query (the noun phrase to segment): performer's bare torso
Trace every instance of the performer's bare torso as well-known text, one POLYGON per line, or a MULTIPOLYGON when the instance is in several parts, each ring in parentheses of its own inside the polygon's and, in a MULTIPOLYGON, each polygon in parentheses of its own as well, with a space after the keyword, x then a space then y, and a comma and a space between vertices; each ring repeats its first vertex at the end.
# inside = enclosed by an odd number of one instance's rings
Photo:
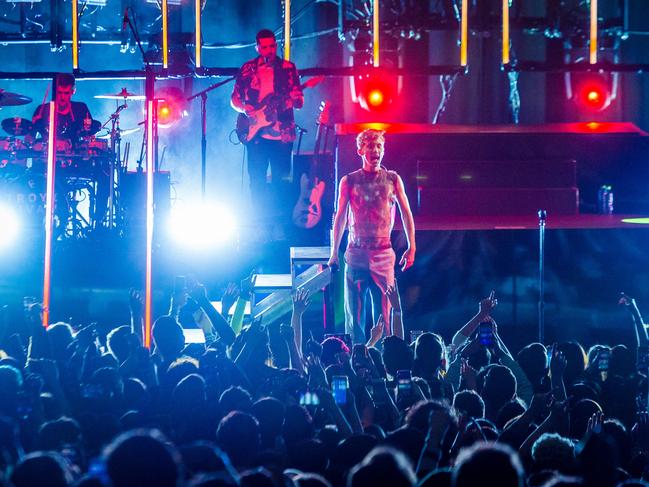
POLYGON ((390 236, 394 223, 395 214, 396 194, 395 182, 397 177, 396 173, 381 168, 376 173, 360 169, 348 175, 349 195, 348 223, 349 227, 349 247, 376 249, 390 248, 390 236))

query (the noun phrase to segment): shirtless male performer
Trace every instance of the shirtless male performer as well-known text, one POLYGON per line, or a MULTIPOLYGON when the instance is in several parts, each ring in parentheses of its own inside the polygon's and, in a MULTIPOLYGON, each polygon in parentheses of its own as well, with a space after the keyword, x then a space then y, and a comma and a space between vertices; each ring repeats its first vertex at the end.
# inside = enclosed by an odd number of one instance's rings
POLYGON ((349 229, 348 244, 345 254, 345 322, 346 332, 352 335, 354 343, 365 342, 364 325, 364 301, 368 290, 372 297, 374 318, 377 318, 379 302, 385 325, 385 335, 394 334, 403 338, 403 329, 401 325, 390 331, 390 302, 386 294, 388 287, 394 286, 394 269, 396 258, 390 239, 395 217, 395 204, 399 205, 401 215, 409 246, 398 263, 404 271, 413 265, 416 251, 414 221, 402 179, 396 172, 384 169, 381 165, 384 154, 384 131, 366 129, 356 137, 357 151, 362 160, 362 168, 346 175, 340 180, 337 210, 334 220, 331 253, 328 266, 338 266, 338 251, 345 228, 349 229))

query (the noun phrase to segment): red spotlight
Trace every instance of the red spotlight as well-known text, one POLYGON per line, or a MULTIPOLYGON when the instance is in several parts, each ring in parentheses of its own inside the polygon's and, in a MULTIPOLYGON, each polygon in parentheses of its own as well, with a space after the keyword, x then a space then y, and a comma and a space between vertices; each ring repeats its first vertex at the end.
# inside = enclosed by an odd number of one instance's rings
POLYGON ((172 86, 171 88, 164 88, 157 93, 157 97, 159 98, 157 110, 158 122, 160 128, 168 128, 172 126, 183 118, 188 115, 187 110, 187 102, 181 90, 172 86))
POLYGON ((359 103, 363 109, 370 111, 380 111, 386 109, 389 104, 393 101, 393 95, 396 91, 396 78, 375 73, 366 78, 356 79, 357 94, 359 103))
POLYGON ((577 85, 572 99, 581 107, 592 112, 599 112, 604 110, 610 106, 612 99, 612 94, 608 83, 603 79, 597 76, 593 76, 582 79, 577 85))

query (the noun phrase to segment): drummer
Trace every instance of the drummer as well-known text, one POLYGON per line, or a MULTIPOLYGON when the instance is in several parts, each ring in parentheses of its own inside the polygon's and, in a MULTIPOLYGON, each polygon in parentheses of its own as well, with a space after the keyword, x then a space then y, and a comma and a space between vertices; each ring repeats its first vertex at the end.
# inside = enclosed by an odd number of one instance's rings
MULTIPOLYGON (((73 75, 65 73, 56 76, 57 138, 68 140, 72 145, 76 145, 81 136, 90 132, 92 123, 92 117, 86 103, 73 101, 71 99, 75 91, 75 79, 73 75)), ((47 136, 49 124, 49 113, 48 104, 42 104, 35 111, 32 118, 34 130, 43 137, 47 136)))
MULTIPOLYGON (((93 120, 89 110, 85 103, 70 100, 75 92, 75 79, 73 75, 65 73, 57 74, 56 81, 57 136, 57 151, 78 150, 82 137, 94 134, 98 128, 93 126, 93 120)), ((109 194, 109 177, 106 168, 100 168, 92 173, 96 181, 96 193, 94 197, 94 205, 91 205, 91 222, 94 228, 101 227, 105 218, 109 194)), ((35 110, 32 120, 34 135, 47 136, 49 124, 49 111, 48 104, 42 104, 35 110)), ((58 205, 62 212, 67 211, 62 205, 58 205)), ((58 217, 66 218, 65 214, 58 217)))

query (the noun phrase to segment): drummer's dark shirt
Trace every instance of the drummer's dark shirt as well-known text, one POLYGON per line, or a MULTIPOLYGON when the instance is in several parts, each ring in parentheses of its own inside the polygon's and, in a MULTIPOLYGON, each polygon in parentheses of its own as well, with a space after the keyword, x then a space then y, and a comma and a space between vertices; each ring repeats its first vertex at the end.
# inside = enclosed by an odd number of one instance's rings
MULTIPOLYGON (((59 113, 57 117, 57 137, 70 140, 74 142, 78 140, 83 129, 85 119, 93 120, 86 103, 71 101, 71 109, 68 113, 64 114, 59 113)), ((47 136, 49 124, 49 104, 43 104, 36 109, 32 118, 34 130, 43 137, 47 136)))

